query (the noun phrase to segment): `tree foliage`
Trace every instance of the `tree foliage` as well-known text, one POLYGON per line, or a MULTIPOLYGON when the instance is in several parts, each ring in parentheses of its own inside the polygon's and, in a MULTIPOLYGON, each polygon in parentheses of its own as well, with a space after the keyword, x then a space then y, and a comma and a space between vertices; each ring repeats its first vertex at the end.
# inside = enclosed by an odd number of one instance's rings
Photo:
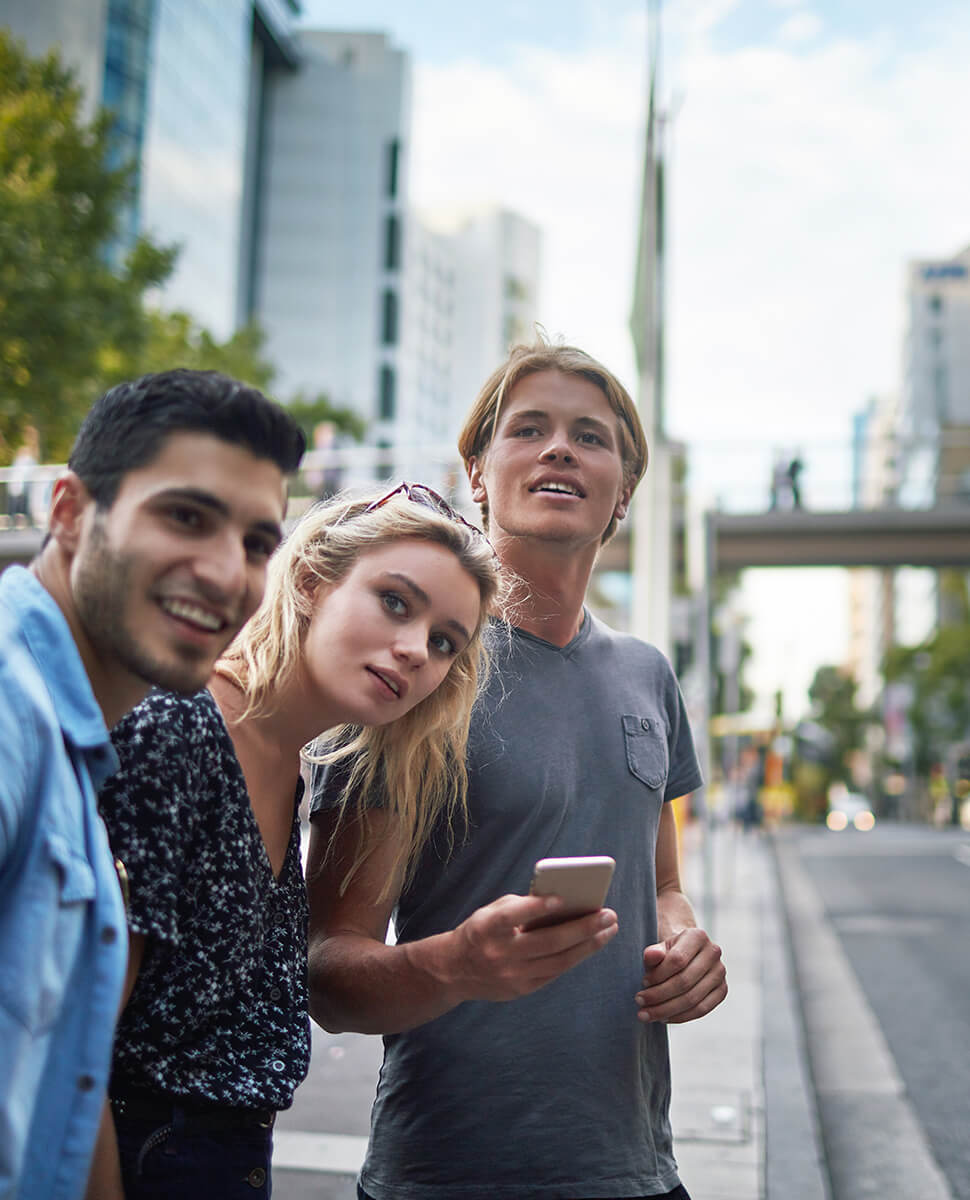
POLYGON ((142 337, 143 291, 169 277, 176 252, 140 238, 119 268, 111 263, 109 253, 131 184, 131 170, 111 168, 107 159, 112 118, 104 112, 89 124, 81 118, 82 91, 54 51, 39 60, 28 56, 23 46, 0 29, 0 436, 11 449, 28 421, 40 430, 43 453, 57 458, 66 451, 98 380, 100 358, 104 345, 132 346, 142 337))
POLYGON ((944 762, 953 746, 970 739, 970 603, 966 579, 957 572, 948 572, 942 582, 956 603, 963 619, 939 628, 928 639, 916 646, 896 646, 891 649, 883 666, 887 682, 904 682, 910 684, 912 696, 908 716, 914 739, 914 764, 918 773, 926 774, 934 764, 944 762))
POLYGON ((831 736, 830 765, 832 778, 849 782, 851 778, 851 755, 863 747, 867 728, 872 719, 870 712, 857 708, 856 697, 858 686, 851 674, 835 666, 826 665, 818 668, 809 689, 816 723, 831 736))
MULTIPOLYGON (((43 458, 56 461, 66 456, 82 418, 96 395, 119 381, 178 366, 219 370, 269 392, 276 372, 264 351, 264 334, 253 324, 220 341, 184 312, 165 313, 145 304, 145 293, 166 281, 174 267, 177 250, 140 237, 119 266, 116 237, 132 189, 132 167, 114 168, 109 159, 112 117, 104 111, 88 124, 82 119, 82 92, 55 51, 37 60, 0 28, 0 464, 12 458, 27 423, 39 430, 43 458)), ((324 395, 309 399, 297 396, 290 407, 309 435, 317 423, 330 420, 341 433, 360 439, 365 423, 353 412, 332 406, 324 395)))
POLYGON ((166 370, 177 366, 203 370, 217 370, 263 390, 269 389, 276 371, 264 353, 265 336, 257 326, 251 325, 238 330, 222 343, 185 312, 166 313, 146 308, 138 336, 126 348, 111 344, 102 347, 98 365, 99 385, 104 388, 145 373, 166 370))
POLYGON ((323 393, 309 399, 300 392, 287 402, 287 407, 307 436, 309 444, 313 446, 313 432, 317 425, 324 422, 332 422, 336 431, 355 440, 360 440, 366 431, 366 423, 357 413, 350 409, 334 406, 323 393))

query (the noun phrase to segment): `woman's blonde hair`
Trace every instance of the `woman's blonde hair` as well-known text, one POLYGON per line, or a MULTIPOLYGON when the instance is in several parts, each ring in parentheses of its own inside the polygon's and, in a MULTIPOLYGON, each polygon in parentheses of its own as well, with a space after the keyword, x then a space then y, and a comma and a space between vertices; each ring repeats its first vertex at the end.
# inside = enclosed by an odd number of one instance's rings
MULTIPOLYGON (((504 402, 515 385, 526 376, 545 371, 554 371, 583 378, 598 387, 616 415, 621 440, 624 483, 633 491, 646 471, 648 456, 647 439, 635 405, 629 393, 615 375, 584 351, 576 347, 553 343, 540 334, 531 345, 522 344, 512 347, 507 358, 484 383, 459 435, 458 449, 467 467, 471 458, 483 458, 492 442, 504 402)), ((602 536, 601 543, 605 544, 615 533, 618 521, 614 517, 602 536)), ((483 523, 488 527, 488 504, 482 503, 481 508, 483 523)))
POLYGON ((444 814, 451 830, 456 817, 466 818, 467 777, 465 751, 472 707, 487 672, 488 656, 483 635, 489 614, 500 614, 505 586, 498 559, 484 535, 455 517, 424 505, 420 486, 411 500, 403 490, 378 507, 370 507, 383 494, 344 493, 313 507, 296 525, 270 561, 263 603, 214 668, 241 688, 247 700, 238 720, 260 717, 273 711, 275 694, 299 669, 305 637, 318 599, 318 588, 339 585, 362 555, 399 540, 416 539, 447 547, 478 585, 481 601, 478 622, 438 688, 401 718, 381 727, 340 725, 303 752, 306 761, 332 764, 346 759, 349 767, 339 800, 341 821, 356 819, 359 832, 357 852, 342 881, 343 892, 370 850, 368 809, 375 802, 392 815, 402 847, 389 876, 385 894, 397 874, 410 875, 418 853, 435 822, 444 814))

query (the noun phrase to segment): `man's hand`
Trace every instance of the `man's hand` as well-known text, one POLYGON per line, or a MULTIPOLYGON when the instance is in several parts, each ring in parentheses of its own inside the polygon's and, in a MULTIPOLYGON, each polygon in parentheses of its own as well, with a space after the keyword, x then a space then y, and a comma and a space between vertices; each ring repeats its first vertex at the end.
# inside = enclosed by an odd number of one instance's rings
POLYGON ((443 939, 433 968, 455 1003, 465 1000, 505 1001, 534 992, 604 947, 618 932, 617 914, 609 909, 534 930, 522 928, 534 920, 553 915, 562 905, 562 899, 509 894, 479 909, 443 939))
POLYGON ((721 959, 721 949, 700 929, 689 926, 662 942, 646 947, 644 951, 644 987, 635 997, 639 1007, 638 1018, 645 1022, 684 1023, 706 1015, 721 1003, 727 995, 726 971, 721 959))

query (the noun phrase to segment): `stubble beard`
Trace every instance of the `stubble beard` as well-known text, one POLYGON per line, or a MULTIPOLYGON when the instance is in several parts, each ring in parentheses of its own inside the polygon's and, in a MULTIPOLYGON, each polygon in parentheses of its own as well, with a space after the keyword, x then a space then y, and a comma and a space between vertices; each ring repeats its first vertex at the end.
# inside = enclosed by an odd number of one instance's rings
POLYGON ((73 586, 75 608, 83 629, 99 660, 107 664, 113 661, 129 673, 149 685, 184 695, 194 694, 205 684, 212 666, 208 656, 199 655, 193 663, 191 649, 173 650, 171 661, 162 661, 141 644, 136 633, 129 626, 126 610, 127 600, 134 594, 135 556, 114 551, 109 544, 102 513, 95 516, 88 545, 77 561, 73 586))

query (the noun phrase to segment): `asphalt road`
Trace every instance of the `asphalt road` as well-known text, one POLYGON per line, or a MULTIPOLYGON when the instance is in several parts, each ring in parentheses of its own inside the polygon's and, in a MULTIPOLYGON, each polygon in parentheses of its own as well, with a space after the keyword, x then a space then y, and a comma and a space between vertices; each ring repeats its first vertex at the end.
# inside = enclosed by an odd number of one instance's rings
MULTIPOLYGON (((816 894, 881 1032, 902 1086, 899 1101, 908 1104, 955 1200, 970 1200, 970 919, 970 834, 911 826, 881 825, 869 833, 832 833, 822 828, 797 830, 788 841, 816 894)), ((865 1192, 868 1177, 875 1187, 879 1166, 866 1160, 880 1154, 887 1124, 879 1088, 825 1087, 817 1089, 821 1123, 831 1170, 834 1200, 865 1192)), ((884 1190, 885 1197, 922 1196, 918 1183, 915 1190, 884 1190)), ((878 1186, 892 1188, 885 1178, 878 1186)))

